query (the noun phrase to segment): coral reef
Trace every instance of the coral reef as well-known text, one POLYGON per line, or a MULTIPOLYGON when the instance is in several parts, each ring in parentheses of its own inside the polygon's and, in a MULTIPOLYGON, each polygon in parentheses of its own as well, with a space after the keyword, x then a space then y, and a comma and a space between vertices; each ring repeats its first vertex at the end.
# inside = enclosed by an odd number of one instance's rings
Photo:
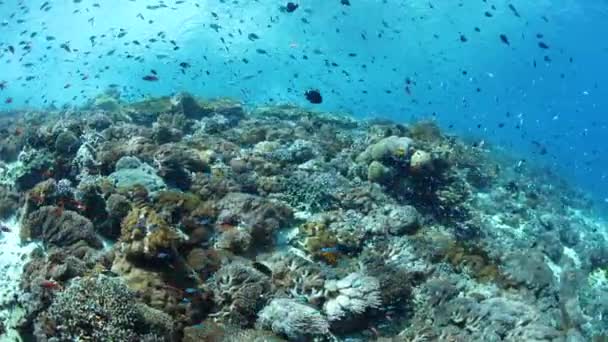
POLYGON ((286 335, 289 340, 300 340, 304 339, 308 336, 325 335, 329 333, 329 324, 320 312, 311 307, 298 302, 292 299, 278 298, 273 300, 258 313, 257 326, 263 329, 268 329, 278 334, 286 335))
POLYGON ((218 310, 210 315, 216 319, 237 325, 248 326, 255 320, 256 313, 263 307, 270 293, 270 280, 266 275, 254 268, 241 262, 235 261, 220 268, 208 282, 208 287, 213 294, 214 300, 218 310))
POLYGON ((362 121, 332 113, 319 113, 287 105, 249 108, 229 99, 203 100, 186 93, 128 103, 115 88, 90 101, 75 114, 64 108, 16 113, 14 120, 1 121, 0 218, 17 218, 0 225, 0 242, 4 277, 1 282, 13 290, 0 293, 0 323, 12 337, 17 331, 41 340, 146 341, 580 341, 601 340, 608 336, 608 251, 605 224, 594 215, 588 201, 552 174, 528 164, 523 165, 490 144, 471 144, 445 133, 432 121, 402 124, 379 120, 362 121))
POLYGON ((155 341, 170 339, 173 332, 173 322, 170 316, 137 302, 135 294, 129 290, 117 279, 100 275, 94 278, 82 278, 74 280, 65 290, 61 292, 45 312, 39 315, 35 323, 35 333, 39 341, 62 340, 155 341))
POLYGON ((153 168, 145 163, 141 163, 137 157, 122 157, 116 164, 116 171, 109 175, 108 178, 115 183, 115 186, 119 188, 131 188, 137 185, 141 185, 150 193, 162 190, 166 188, 164 181, 156 173, 157 171, 153 168))
POLYGON ((325 313, 330 321, 334 321, 344 319, 348 319, 350 315, 363 314, 366 310, 382 306, 380 291, 380 283, 376 278, 358 273, 352 273, 347 276, 338 280, 328 280, 325 284, 326 297, 328 298, 323 307, 325 313))

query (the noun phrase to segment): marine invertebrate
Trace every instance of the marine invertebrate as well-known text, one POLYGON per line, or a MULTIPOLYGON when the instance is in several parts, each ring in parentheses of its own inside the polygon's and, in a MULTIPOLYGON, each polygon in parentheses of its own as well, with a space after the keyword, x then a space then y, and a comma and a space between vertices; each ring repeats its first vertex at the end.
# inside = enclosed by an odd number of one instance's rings
POLYGON ((176 249, 178 245, 182 240, 182 236, 175 229, 168 225, 164 219, 152 209, 147 207, 137 208, 132 209, 128 215, 123 219, 121 227, 121 237, 120 239, 123 244, 123 248, 129 258, 139 258, 156 259, 161 252, 170 253, 176 249))
POLYGON ((327 299, 323 306, 323 310, 330 322, 340 320, 349 319, 356 315, 364 314, 366 310, 380 307, 382 303, 381 299, 380 284, 376 278, 359 273, 352 273, 347 276, 338 280, 326 280, 324 287, 325 295, 327 299))
POLYGON ((54 147, 56 152, 62 155, 69 156, 74 154, 78 149, 80 145, 80 141, 78 137, 72 132, 67 130, 57 135, 54 147))
POLYGON ((545 289, 549 289, 553 286, 554 282, 553 272, 545 262, 543 254, 536 252, 517 252, 517 251, 507 255, 501 268, 505 275, 505 283, 514 286, 521 286, 538 291, 545 289))
POLYGON ((408 134, 411 138, 415 140, 419 140, 427 142, 436 142, 442 138, 441 131, 439 127, 436 122, 428 120, 423 120, 415 122, 408 127, 408 134))
POLYGON ((303 241, 301 243, 305 250, 313 256, 330 264, 336 264, 338 256, 341 252, 338 246, 338 240, 335 234, 329 230, 328 223, 330 222, 323 222, 309 221, 299 226, 298 230, 303 237, 303 241))
POLYGON ((256 326, 263 329, 269 329, 278 334, 286 335, 290 340, 297 340, 320 335, 325 335, 329 333, 329 324, 320 312, 313 308, 292 299, 282 298, 275 298, 262 309, 258 314, 256 326))
POLYGON ((271 192, 278 192, 277 197, 283 199, 293 207, 299 209, 314 212, 321 212, 336 207, 338 201, 336 194, 340 191, 348 192, 347 180, 343 177, 330 172, 309 172, 302 170, 297 170, 288 174, 286 178, 280 178, 280 186, 271 192))
POLYGON ((255 319, 255 315, 264 305, 270 293, 270 280, 266 275, 254 268, 242 262, 235 261, 224 266, 206 283, 213 295, 213 300, 218 310, 214 313, 210 315, 218 320, 244 326, 251 324, 255 319))
POLYGON ((413 206, 406 205, 402 206, 391 204, 386 204, 388 205, 381 206, 371 211, 368 215, 364 217, 361 223, 365 228, 366 231, 375 234, 385 234, 387 233, 396 235, 411 234, 420 226, 421 216, 413 206))
POLYGON ((368 165, 367 172, 367 179, 372 182, 383 184, 389 183, 394 174, 392 169, 383 165, 383 164, 378 161, 373 161, 368 165))
POLYGON ((267 259, 261 260, 260 263, 271 270, 272 274, 272 284, 278 289, 277 293, 285 295, 302 302, 317 306, 321 305, 323 298, 323 287, 325 280, 323 273, 318 265, 292 253, 287 252, 273 254, 267 259))
POLYGON ((404 160, 411 153, 410 149, 413 143, 412 139, 407 137, 389 136, 391 137, 384 138, 373 144, 367 147, 368 148, 357 157, 358 162, 370 163, 373 161, 377 161, 389 165, 399 160, 404 160))
POLYGON ((136 185, 140 185, 146 188, 149 193, 153 193, 165 189, 166 185, 161 177, 156 175, 156 170, 147 164, 141 162, 137 157, 123 157, 116 163, 116 170, 107 177, 113 182, 117 188, 130 188, 136 185))
POLYGON ((168 315, 137 302, 135 294, 129 290, 120 280, 101 275, 93 278, 81 278, 74 281, 63 291, 57 296, 48 309, 43 312, 35 319, 35 332, 38 338, 42 340, 53 338, 64 340, 101 340, 126 341, 169 340, 173 334, 173 319, 168 315))
POLYGON ((237 226, 250 234, 252 238, 253 243, 261 245, 267 244, 272 241, 274 231, 289 224, 293 219, 293 210, 286 205, 278 201, 269 200, 261 197, 248 194, 234 192, 236 193, 230 193, 223 197, 216 205, 217 210, 219 211, 217 220, 220 225, 224 223, 233 226, 237 226))
POLYGON ((182 145, 172 143, 168 143, 159 147, 154 156, 154 164, 158 171, 158 175, 164 179, 170 185, 176 187, 182 190, 188 190, 192 184, 192 173, 208 171, 208 167, 195 151, 182 145))
POLYGON ((431 154, 423 150, 417 150, 411 155, 410 159, 409 170, 414 173, 421 173, 426 171, 431 172, 433 171, 433 160, 431 154))
POLYGON ((22 223, 21 232, 22 239, 40 239, 47 248, 54 247, 66 248, 72 246, 76 246, 81 242, 93 248, 97 249, 102 247, 101 241, 96 237, 93 225, 89 220, 72 211, 63 209, 55 206, 44 206, 39 209, 29 214, 22 223))
POLYGON ((20 206, 21 199, 19 194, 15 191, 11 190, 9 186, 0 184, 0 220, 5 220, 9 218, 14 215, 20 206))

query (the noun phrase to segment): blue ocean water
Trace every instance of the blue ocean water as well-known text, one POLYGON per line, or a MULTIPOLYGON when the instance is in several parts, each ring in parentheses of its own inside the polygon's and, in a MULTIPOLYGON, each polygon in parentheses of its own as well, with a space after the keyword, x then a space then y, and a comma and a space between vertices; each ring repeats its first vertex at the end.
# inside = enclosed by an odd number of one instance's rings
POLYGON ((413 118, 432 118, 449 131, 497 144, 532 161, 544 163, 595 196, 600 203, 608 195, 606 140, 606 46, 608 5, 600 0, 484 1, 302 0, 295 12, 284 11, 285 1, 145 1, 141 0, 67 1, 5 1, 0 2, 0 72, 2 111, 24 106, 77 105, 115 84, 125 99, 136 99, 150 95, 164 95, 185 90, 204 97, 233 96, 250 103, 294 103, 322 110, 343 111, 359 117, 384 117, 406 122, 413 118), (309 89, 318 89, 323 97, 323 104, 311 105, 302 94, 309 89), (160 81, 148 83, 141 78, 155 69, 160 81), (509 45, 500 39, 503 34, 509 45))
POLYGON ((439 340, 578 341, 608 337, 608 232, 604 221, 560 181, 565 180, 604 208, 608 208, 607 105, 608 3, 604 0, 475 1, 337 0, 0 0, 0 139, 0 219, 0 342, 10 337, 68 340, 120 341, 158 340, 200 341, 214 335, 245 341, 277 335, 295 341, 439 340), (109 90, 127 102, 147 101, 106 111, 86 104, 109 90), (290 104, 318 111, 344 113, 377 123, 363 126, 339 116, 313 115, 296 107, 263 107, 267 104, 290 104), (428 120, 436 122, 448 136, 425 124, 391 125, 381 119, 407 123, 428 120), (230 96, 247 105, 249 112, 233 101, 197 101, 230 96), (52 110, 25 112, 28 108, 52 110))
POLYGON ((602 200, 608 191, 605 132, 607 123, 605 108, 607 70, 605 66, 608 7, 603 1, 426 1, 350 1, 350 5, 324 0, 302 1, 294 12, 282 11, 280 1, 105 1, 52 1, 48 2, 5 1, 1 4, 0 59, 2 66, 2 110, 21 106, 76 105, 114 84, 119 86, 124 97, 134 99, 149 95, 164 95, 185 90, 204 96, 234 96, 250 103, 293 103, 310 106, 302 94, 309 88, 319 88, 325 100, 315 108, 348 112, 358 117, 385 117, 404 122, 413 118, 434 118, 443 127, 494 143, 551 166, 602 200), (159 73, 160 82, 141 81, 152 68, 159 73), (508 37, 509 46, 500 40, 501 33, 508 37), (540 41, 549 48, 539 48, 540 41))

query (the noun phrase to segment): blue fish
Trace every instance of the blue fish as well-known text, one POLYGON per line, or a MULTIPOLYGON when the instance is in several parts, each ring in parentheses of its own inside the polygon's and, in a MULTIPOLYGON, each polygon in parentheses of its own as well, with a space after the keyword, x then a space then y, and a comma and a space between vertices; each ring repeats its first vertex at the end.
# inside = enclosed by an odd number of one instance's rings
POLYGON ((184 298, 180 301, 183 303, 191 303, 191 300, 188 298, 184 298))
POLYGON ((195 288, 187 288, 183 291, 188 294, 193 294, 198 292, 199 290, 195 288))
POLYGON ((170 257, 171 256, 167 253, 163 252, 159 252, 157 255, 157 258, 161 259, 165 259, 170 257))

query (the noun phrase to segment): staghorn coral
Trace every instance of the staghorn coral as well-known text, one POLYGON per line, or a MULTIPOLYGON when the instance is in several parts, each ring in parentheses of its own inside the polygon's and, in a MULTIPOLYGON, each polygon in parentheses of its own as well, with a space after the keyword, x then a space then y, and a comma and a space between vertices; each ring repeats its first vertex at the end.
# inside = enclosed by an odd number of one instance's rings
POLYGON ((325 280, 325 276, 319 267, 314 263, 306 260, 292 253, 284 252, 270 255, 268 258, 260 260, 263 265, 271 270, 272 276, 272 284, 277 290, 276 292, 302 302, 320 307, 323 297, 323 288, 325 280))
POLYGON ((208 286, 213 295, 213 299, 218 311, 211 315, 215 319, 237 325, 246 326, 250 325, 255 319, 255 315, 264 305, 269 295, 270 287, 270 280, 266 275, 254 268, 242 262, 234 261, 222 267, 215 274, 207 283, 208 286))
POLYGON ((292 299, 280 298, 275 298, 259 312, 256 327, 264 329, 269 329, 278 334, 284 335, 291 340, 302 340, 308 337, 321 335, 325 335, 329 333, 329 324, 319 311, 309 306, 297 302, 292 299))

